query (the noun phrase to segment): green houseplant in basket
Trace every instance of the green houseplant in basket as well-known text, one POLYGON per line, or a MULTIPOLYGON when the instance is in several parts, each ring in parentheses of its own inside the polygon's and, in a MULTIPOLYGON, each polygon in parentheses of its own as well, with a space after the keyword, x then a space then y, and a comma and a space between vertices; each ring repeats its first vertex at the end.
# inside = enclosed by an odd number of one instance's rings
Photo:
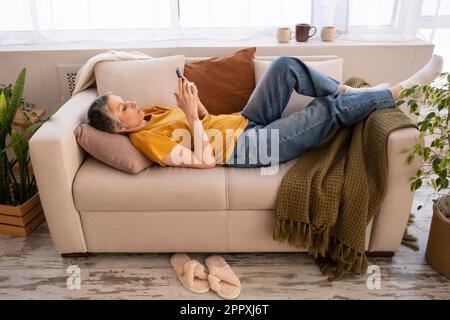
MULTIPOLYGON (((421 187, 424 182, 430 183, 435 192, 436 197, 433 201, 433 214, 426 252, 426 258, 429 264, 437 271, 450 279, 450 196, 449 192, 450 156, 450 74, 444 72, 436 81, 429 85, 414 86, 403 90, 400 94, 401 98, 397 105, 405 103, 409 106, 409 111, 413 114, 421 117, 418 123, 420 136, 425 143, 416 143, 409 152, 407 159, 408 164, 412 163, 415 157, 421 157, 421 165, 415 176, 411 178, 411 191, 415 191, 421 187)), ((423 208, 419 205, 418 210, 423 208)))
POLYGON ((28 234, 44 220, 42 209, 40 202, 35 179, 31 170, 28 143, 29 136, 35 132, 45 121, 39 121, 31 125, 22 133, 17 132, 13 127, 14 118, 19 108, 29 108, 30 104, 24 101, 22 97, 25 85, 26 69, 23 68, 13 86, 2 86, 0 89, 0 233, 24 236, 28 234), (12 168, 18 167, 18 171, 16 174, 12 168))

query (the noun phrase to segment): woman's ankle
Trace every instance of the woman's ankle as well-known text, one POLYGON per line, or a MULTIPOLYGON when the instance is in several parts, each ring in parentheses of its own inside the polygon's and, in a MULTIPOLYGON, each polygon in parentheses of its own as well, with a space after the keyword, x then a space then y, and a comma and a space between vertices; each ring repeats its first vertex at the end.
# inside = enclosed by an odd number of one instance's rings
POLYGON ((339 86, 338 94, 342 94, 346 92, 347 91, 347 87, 349 86, 342 84, 339 86))
POLYGON ((400 91, 404 88, 399 84, 396 85, 390 88, 392 95, 395 101, 398 101, 400 98, 400 91))

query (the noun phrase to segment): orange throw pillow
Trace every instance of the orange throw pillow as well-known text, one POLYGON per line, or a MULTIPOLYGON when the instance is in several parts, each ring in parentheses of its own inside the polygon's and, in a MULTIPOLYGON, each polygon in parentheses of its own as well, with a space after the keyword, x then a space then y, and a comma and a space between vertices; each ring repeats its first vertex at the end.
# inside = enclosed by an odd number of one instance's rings
POLYGON ((184 76, 190 81, 194 82, 198 88, 200 100, 205 106, 210 114, 216 115, 221 114, 229 114, 241 111, 246 104, 255 87, 255 82, 253 66, 253 59, 256 51, 255 47, 240 50, 229 56, 221 57, 217 57, 185 65, 184 76))

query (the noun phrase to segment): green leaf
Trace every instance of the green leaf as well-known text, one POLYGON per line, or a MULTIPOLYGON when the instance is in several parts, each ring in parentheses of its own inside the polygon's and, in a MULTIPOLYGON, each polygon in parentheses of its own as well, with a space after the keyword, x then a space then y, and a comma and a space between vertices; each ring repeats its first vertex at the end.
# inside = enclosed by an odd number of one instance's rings
POLYGON ((425 119, 422 123, 420 127, 420 131, 426 131, 430 126, 430 121, 427 119, 425 119))
POLYGON ((442 178, 441 176, 441 180, 442 188, 444 189, 448 188, 449 184, 449 182, 447 178, 442 178))
POLYGON ((420 143, 416 143, 413 147, 412 152, 415 153, 420 153, 418 152, 422 149, 422 145, 420 143))
POLYGON ((26 70, 27 69, 23 68, 18 77, 13 88, 11 98, 8 105, 7 110, 7 114, 6 127, 7 129, 11 127, 14 118, 16 114, 18 108, 20 107, 25 84, 26 70))
POLYGON ((409 154, 406 160, 406 164, 410 165, 411 164, 415 157, 415 155, 413 154, 409 154))
POLYGON ((440 144, 441 146, 442 140, 441 138, 437 138, 431 142, 430 147, 433 148, 439 148, 440 144))
POLYGON ((425 119, 429 119, 428 120, 436 116, 436 113, 434 112, 430 112, 426 117, 425 119))
POLYGON ((437 188, 437 184, 435 179, 431 179, 431 183, 434 190, 438 189, 437 188))
POLYGON ((442 111, 443 109, 448 108, 447 103, 444 99, 442 102, 441 100, 438 104, 437 102, 437 107, 438 111, 442 111))
POLYGON ((448 161, 446 160, 448 159, 441 159, 440 163, 439 164, 439 169, 442 170, 446 169, 448 161))
POLYGON ((28 135, 31 135, 39 129, 45 122, 45 121, 46 120, 34 123, 30 126, 23 132, 20 135, 16 141, 13 141, 6 146, 3 150, 0 150, 0 153, 4 152, 8 149, 10 148, 14 148, 17 143, 21 143, 23 139, 26 142, 28 139, 28 135))
POLYGON ((410 113, 414 114, 418 114, 419 113, 418 110, 418 106, 415 102, 415 104, 411 104, 409 108, 410 112, 410 113))
POLYGON ((441 179, 442 180, 446 179, 448 173, 446 169, 445 169, 441 171, 440 170, 439 176, 441 179))
POLYGON ((410 190, 413 192, 420 188, 422 185, 422 180, 417 178, 418 177, 414 178, 413 179, 413 180, 410 185, 410 190))
POLYGON ((6 123, 7 105, 6 100, 4 94, 4 92, 2 92, 0 96, 0 132, 2 132, 6 127, 6 123))
POLYGON ((7 86, 2 87, 1 92, 3 92, 6 100, 7 105, 10 99, 11 91, 11 85, 9 85, 7 86))
POLYGON ((20 166, 25 163, 26 163, 27 159, 26 160, 28 148, 27 140, 23 139, 22 135, 18 134, 14 129, 12 129, 11 134, 11 136, 13 143, 15 142, 13 149, 18 160, 20 166))
POLYGON ((415 185, 415 190, 418 190, 422 185, 422 180, 418 179, 420 180, 416 180, 415 185))
POLYGON ((424 148, 423 153, 424 159, 426 162, 429 158, 430 152, 430 148, 426 147, 428 148, 424 148))
POLYGON ((439 191, 441 184, 441 179, 439 176, 436 180, 436 184, 438 188, 439 191))
POLYGON ((438 157, 437 157, 433 159, 432 163, 432 167, 435 173, 438 173, 440 171, 439 168, 440 163, 441 159, 438 157))
POLYGON ((0 153, 5 152, 6 150, 10 148, 14 148, 17 143, 21 143, 22 140, 27 141, 28 134, 29 135, 31 135, 39 129, 45 122, 45 120, 38 122, 33 124, 30 126, 21 134, 20 135, 16 141, 13 141, 9 144, 2 150, 0 150, 0 153))

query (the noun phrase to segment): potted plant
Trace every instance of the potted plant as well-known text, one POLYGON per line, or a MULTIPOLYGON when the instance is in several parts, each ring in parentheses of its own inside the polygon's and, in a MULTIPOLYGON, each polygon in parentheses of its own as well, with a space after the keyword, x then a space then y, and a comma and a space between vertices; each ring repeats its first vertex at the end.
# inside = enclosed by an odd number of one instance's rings
MULTIPOLYGON (((450 152, 450 73, 444 73, 433 83, 429 85, 414 86, 403 90, 400 94, 401 98, 397 105, 405 103, 409 106, 409 111, 416 116, 421 116, 421 120, 417 124, 419 128, 420 136, 425 143, 416 143, 410 151, 406 160, 409 165, 417 157, 421 158, 421 166, 411 180, 410 187, 413 192, 420 188, 424 181, 430 184, 435 191, 436 196, 433 200, 433 214, 426 251, 426 258, 428 262, 434 269, 450 279, 450 196, 449 192, 450 152)), ((422 209, 422 204, 417 209, 422 209)))
POLYGON ((24 132, 20 133, 13 129, 13 121, 19 108, 24 108, 25 112, 32 105, 24 101, 22 97, 24 89, 26 73, 26 68, 20 72, 14 86, 2 86, 0 89, 0 233, 25 236, 38 226, 44 219, 39 197, 35 178, 30 169, 30 159, 28 149, 28 138, 46 121, 39 121, 29 126, 24 132), (16 174, 13 169, 16 165, 19 168, 16 174))

